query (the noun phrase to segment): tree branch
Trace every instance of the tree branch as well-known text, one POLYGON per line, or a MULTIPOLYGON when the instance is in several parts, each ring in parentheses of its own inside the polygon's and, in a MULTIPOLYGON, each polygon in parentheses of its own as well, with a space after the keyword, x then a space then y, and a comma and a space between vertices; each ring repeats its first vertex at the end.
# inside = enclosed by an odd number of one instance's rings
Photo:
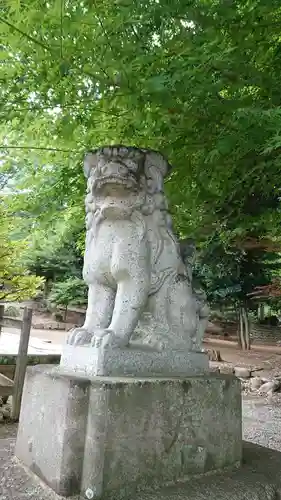
POLYGON ((13 30, 19 33, 35 44, 39 45, 40 46, 46 50, 52 53, 53 51, 52 49, 44 44, 38 40, 37 40, 31 36, 21 30, 5 19, 1 17, 0 18, 0 22, 7 25, 8 26, 13 30))
POLYGON ((56 148, 44 147, 26 146, 12 146, 0 145, 0 149, 4 150, 15 149, 34 150, 43 150, 47 151, 64 152, 68 153, 73 152, 77 152, 80 150, 68 150, 56 148))

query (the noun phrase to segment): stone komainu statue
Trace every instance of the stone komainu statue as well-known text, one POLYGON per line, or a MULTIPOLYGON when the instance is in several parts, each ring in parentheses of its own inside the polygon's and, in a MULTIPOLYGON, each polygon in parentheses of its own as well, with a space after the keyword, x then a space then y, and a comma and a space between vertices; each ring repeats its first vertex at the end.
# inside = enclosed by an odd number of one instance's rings
POLYGON ((71 331, 67 342, 76 345, 85 345, 126 347, 135 338, 158 349, 183 349, 200 350, 206 322, 205 296, 200 296, 193 291, 191 268, 189 262, 184 263, 186 247, 182 248, 183 258, 172 228, 172 224, 163 188, 163 181, 171 166, 162 155, 154 151, 122 146, 109 146, 90 152, 85 159, 84 169, 87 179, 86 214, 86 243, 83 276, 89 287, 88 298, 88 306, 84 326, 71 331))
POLYGON ((196 250, 195 244, 193 240, 190 239, 180 240, 180 253, 183 261, 186 267, 192 287, 199 321, 198 326, 196 337, 197 345, 201 347, 204 335, 206 329, 208 324, 209 312, 209 308, 207 302, 207 297, 205 292, 198 281, 192 277, 192 268, 194 261, 196 250))

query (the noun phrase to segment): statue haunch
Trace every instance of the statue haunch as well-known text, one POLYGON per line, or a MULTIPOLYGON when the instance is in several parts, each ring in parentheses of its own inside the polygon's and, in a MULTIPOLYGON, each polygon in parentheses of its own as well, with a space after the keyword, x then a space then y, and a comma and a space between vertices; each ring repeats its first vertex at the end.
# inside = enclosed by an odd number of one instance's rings
POLYGON ((168 348, 179 349, 200 349, 204 330, 200 313, 203 303, 193 291, 189 266, 185 265, 181 256, 179 246, 173 233, 171 221, 163 189, 163 180, 170 167, 162 155, 153 151, 121 146, 110 146, 93 151, 86 156, 84 168, 88 183, 86 202, 86 243, 83 276, 89 287, 87 312, 84 327, 75 329, 69 334, 68 343, 76 345, 90 344, 97 347, 104 346, 127 347, 133 337, 158 349, 168 348))

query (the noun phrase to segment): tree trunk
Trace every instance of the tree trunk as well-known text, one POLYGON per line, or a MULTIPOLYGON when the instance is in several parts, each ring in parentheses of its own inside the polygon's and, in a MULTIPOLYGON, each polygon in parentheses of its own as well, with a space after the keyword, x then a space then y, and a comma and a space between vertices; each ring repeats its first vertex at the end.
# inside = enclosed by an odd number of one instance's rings
POLYGON ((239 329, 240 345, 242 349, 242 350, 246 350, 245 333, 244 328, 243 313, 243 309, 241 306, 239 309, 239 329))
POLYGON ((250 350, 250 339, 249 324, 249 320, 248 313, 246 305, 243 309, 244 328, 245 338, 245 346, 246 350, 250 350))
POLYGON ((237 307, 235 307, 236 316, 237 328, 237 335, 238 345, 241 350, 242 348, 241 339, 240 330, 241 332, 240 317, 240 309, 237 307))
POLYGON ((67 317, 67 313, 68 307, 66 304, 64 312, 64 322, 66 322, 67 317))
POLYGON ((239 328, 240 346, 242 350, 249 350, 250 348, 250 344, 249 325, 249 321, 248 317, 247 308, 244 306, 240 306, 239 311, 239 328))
POLYGON ((264 320, 265 316, 264 304, 260 304, 259 311, 259 320, 262 321, 264 320))
POLYGON ((48 298, 52 285, 53 282, 51 278, 46 278, 44 285, 43 298, 46 299, 48 298))

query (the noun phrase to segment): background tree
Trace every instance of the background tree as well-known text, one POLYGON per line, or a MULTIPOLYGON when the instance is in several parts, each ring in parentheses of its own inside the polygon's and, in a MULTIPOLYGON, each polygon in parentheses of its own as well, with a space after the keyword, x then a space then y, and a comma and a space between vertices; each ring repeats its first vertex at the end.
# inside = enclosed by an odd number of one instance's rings
POLYGON ((87 287, 85 283, 82 279, 76 278, 70 278, 62 282, 56 282, 53 286, 50 294, 48 300, 51 305, 60 306, 64 306, 64 321, 66 321, 67 311, 68 306, 72 304, 77 305, 86 305, 87 301, 87 287))
POLYGON ((22 261, 29 270, 38 276, 43 276, 45 280, 44 297, 46 298, 51 289, 53 283, 64 279, 73 278, 78 278, 82 276, 83 259, 81 251, 77 242, 79 235, 71 234, 66 231, 60 224, 52 228, 39 229, 30 235, 28 250, 22 256, 22 261))
POLYGON ((13 231, 17 222, 7 214, 3 206, 3 200, 0 200, 0 301, 15 301, 28 299, 36 295, 40 287, 43 283, 43 279, 29 273, 28 269, 21 264, 20 259, 21 254, 26 247, 27 242, 23 240, 19 241, 13 239, 13 231))
MULTIPOLYGON (((26 5, 7 0, 1 24, 2 54, 1 76, 2 86, 2 143, 6 154, 4 167, 8 172, 11 165, 18 173, 17 185, 30 190, 25 199, 30 208, 36 205, 44 218, 48 214, 81 207, 84 188, 81 163, 84 150, 104 143, 121 142, 162 150, 177 168, 168 181, 167 187, 178 228, 183 233, 201 238, 220 230, 234 213, 236 225, 227 232, 229 239, 244 234, 253 227, 252 217, 242 218, 245 201, 263 182, 263 191, 266 195, 279 186, 281 121, 279 82, 280 70, 279 39, 280 7, 276 1, 265 0, 235 1, 222 4, 203 0, 164 2, 149 1, 117 2, 113 0, 96 3, 69 1, 61 11, 59 0, 43 4, 37 0, 26 5)), ((274 211, 274 224, 266 224, 266 234, 274 233, 281 214, 274 211)), ((254 221, 256 229, 263 235, 265 218, 257 216, 254 221)), ((272 222, 268 212, 268 222, 272 222)))
MULTIPOLYGON (((238 331, 237 331, 239 343, 243 349, 250 349, 250 323, 249 314, 253 313, 258 320, 258 305, 257 294, 253 293, 256 290, 269 287, 280 274, 281 264, 281 257, 279 253, 257 248, 242 250, 234 247, 225 249, 221 245, 213 243, 213 247, 209 246, 201 252, 196 263, 195 274, 205 286, 209 302, 213 307, 213 309, 221 308, 222 309, 230 307, 235 313, 238 324, 238 331)), ((268 302, 272 301, 268 293, 268 302)))

